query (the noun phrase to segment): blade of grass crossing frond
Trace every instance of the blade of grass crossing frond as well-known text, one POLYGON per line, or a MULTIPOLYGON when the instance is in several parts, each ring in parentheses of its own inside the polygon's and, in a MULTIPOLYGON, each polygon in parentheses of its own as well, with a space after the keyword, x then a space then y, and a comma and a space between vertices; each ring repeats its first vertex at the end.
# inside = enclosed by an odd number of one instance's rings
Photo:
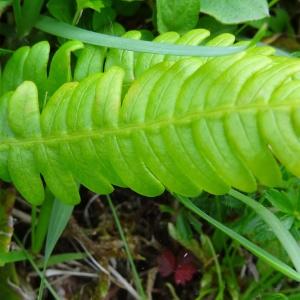
POLYGON ((300 282, 300 273, 299 273, 285 263, 280 260, 263 249, 253 243, 230 228, 218 221, 213 218, 207 214, 195 205, 193 203, 190 199, 182 196, 176 195, 176 198, 187 208, 214 226, 239 243, 259 258, 271 266, 276 270, 282 273, 292 279, 300 282))
POLYGON ((127 257, 131 267, 136 287, 139 294, 142 300, 146 300, 147 299, 146 294, 144 290, 142 285, 141 280, 135 266, 133 258, 123 230, 115 208, 113 203, 109 195, 106 195, 111 210, 112 212, 115 223, 119 232, 119 234, 123 242, 124 248, 126 252, 127 257))
POLYGON ((52 18, 44 16, 40 16, 40 17, 35 25, 36 28, 47 33, 69 39, 78 40, 89 44, 113 48, 123 49, 132 51, 148 53, 167 54, 181 56, 199 56, 203 57, 222 56, 240 52, 246 49, 248 46, 231 46, 225 47, 203 46, 193 46, 175 45, 163 43, 158 43, 146 41, 130 39, 103 34, 76 27, 63 22, 58 21, 52 18))
POLYGON ((44 263, 43 275, 40 286, 39 292, 38 299, 41 300, 43 296, 44 283, 45 277, 45 271, 50 257, 56 244, 64 230, 72 214, 74 206, 70 205, 63 204, 62 202, 55 198, 53 205, 50 218, 49 227, 47 234, 45 250, 44 263))

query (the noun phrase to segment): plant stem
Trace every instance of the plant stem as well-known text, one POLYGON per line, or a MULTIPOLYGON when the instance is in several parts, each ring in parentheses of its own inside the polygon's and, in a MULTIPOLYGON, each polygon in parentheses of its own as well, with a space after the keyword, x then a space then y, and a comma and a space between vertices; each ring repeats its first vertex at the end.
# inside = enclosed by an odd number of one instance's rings
POLYGON ((147 298, 141 282, 141 280, 136 269, 132 255, 123 230, 115 208, 113 203, 109 195, 106 196, 109 205, 112 212, 115 223, 119 232, 121 238, 123 242, 127 257, 131 267, 136 287, 140 296, 142 300, 146 300, 147 298))
POLYGON ((250 207, 269 225, 273 232, 280 242, 282 246, 286 251, 294 266, 297 271, 300 272, 300 248, 297 242, 292 235, 284 226, 280 220, 269 210, 257 201, 256 201, 249 197, 239 192, 234 190, 230 190, 229 195, 241 201, 245 204, 250 207))

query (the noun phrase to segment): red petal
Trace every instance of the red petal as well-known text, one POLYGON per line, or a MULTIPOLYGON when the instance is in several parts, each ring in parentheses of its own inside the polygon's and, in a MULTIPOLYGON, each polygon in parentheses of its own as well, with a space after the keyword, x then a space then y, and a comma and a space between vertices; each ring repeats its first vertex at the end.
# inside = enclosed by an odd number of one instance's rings
POLYGON ((158 264, 159 272, 161 276, 166 277, 170 275, 175 271, 176 265, 176 259, 174 255, 169 249, 165 249, 162 253, 158 258, 157 260, 158 264))
POLYGON ((181 284, 183 285, 192 280, 192 279, 194 275, 197 271, 197 269, 193 263, 188 263, 184 264, 179 264, 175 272, 175 281, 177 285, 181 284))

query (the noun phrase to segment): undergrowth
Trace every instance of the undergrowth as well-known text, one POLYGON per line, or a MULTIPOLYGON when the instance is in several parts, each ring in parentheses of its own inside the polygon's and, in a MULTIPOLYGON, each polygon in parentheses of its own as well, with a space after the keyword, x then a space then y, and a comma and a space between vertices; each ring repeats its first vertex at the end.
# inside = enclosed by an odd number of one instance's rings
POLYGON ((85 1, 6 1, 0 1, 2 48, 0 90, 0 164, 1 191, 0 220, 0 293, 7 299, 40 299, 52 297, 56 299, 153 299, 173 298, 179 299, 298 299, 300 275, 299 226, 300 125, 299 121, 300 65, 296 46, 282 50, 270 45, 278 34, 284 32, 290 37, 297 36, 293 13, 286 1, 245 1, 243 7, 236 1, 232 7, 203 0, 199 1, 85 1), (28 284, 21 280, 30 273, 31 267, 39 280, 30 279, 28 284), (68 278, 61 286, 54 278, 68 278), (14 226, 12 216, 21 222, 14 226))

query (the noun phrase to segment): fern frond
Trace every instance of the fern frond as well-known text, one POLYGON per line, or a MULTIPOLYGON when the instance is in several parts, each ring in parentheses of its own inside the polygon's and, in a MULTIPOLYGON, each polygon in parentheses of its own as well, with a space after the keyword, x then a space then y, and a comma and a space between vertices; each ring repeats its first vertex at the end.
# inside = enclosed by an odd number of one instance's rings
POLYGON ((43 202, 43 184, 40 174, 56 197, 67 203, 79 203, 78 185, 82 184, 101 195, 113 191, 113 185, 127 187, 143 195, 154 196, 161 194, 165 188, 175 193, 187 196, 196 196, 203 190, 216 194, 224 194, 232 187, 247 192, 254 192, 257 187, 257 181, 268 186, 278 186, 282 184, 278 161, 296 176, 300 176, 299 110, 300 106, 300 63, 298 59, 261 55, 269 50, 254 49, 240 54, 206 60, 195 58, 176 60, 169 58, 143 72, 128 88, 124 87, 125 73, 123 68, 115 66, 105 72, 91 75, 79 82, 70 82, 63 85, 53 94, 40 114, 37 87, 33 82, 25 81, 13 92, 6 93, 0 100, 0 175, 2 179, 12 181, 23 196, 31 202, 37 204, 43 202))

